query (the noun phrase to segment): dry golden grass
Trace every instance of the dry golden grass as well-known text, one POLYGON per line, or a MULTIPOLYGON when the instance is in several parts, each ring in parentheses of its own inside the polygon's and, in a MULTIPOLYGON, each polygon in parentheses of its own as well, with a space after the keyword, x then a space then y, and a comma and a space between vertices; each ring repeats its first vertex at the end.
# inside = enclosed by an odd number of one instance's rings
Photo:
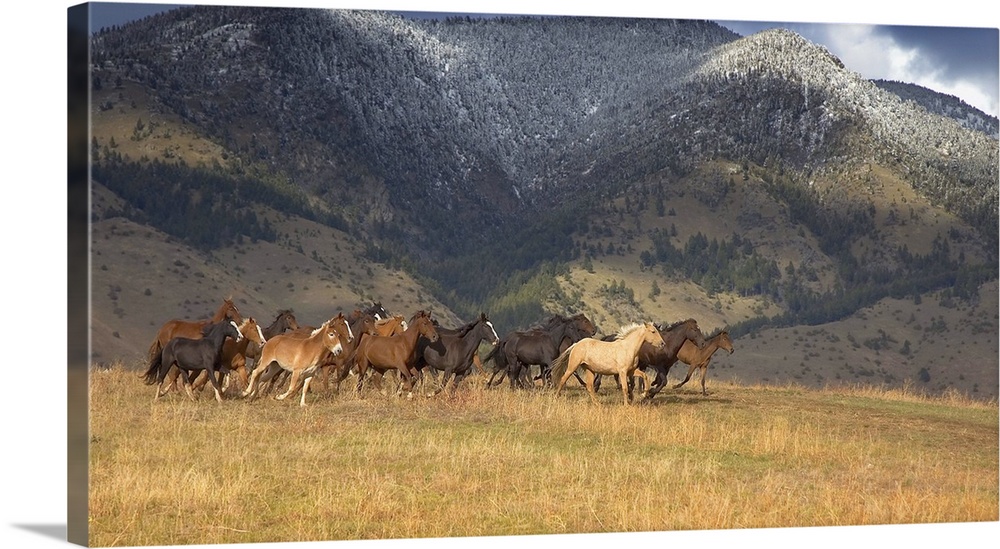
POLYGON ((269 398, 218 403, 207 396, 195 403, 176 392, 153 403, 153 389, 120 364, 91 374, 90 543, 98 546, 512 535, 523 534, 993 521, 998 520, 998 411, 996 403, 930 398, 899 391, 841 389, 826 391, 713 383, 710 397, 693 392, 663 392, 650 404, 622 407, 612 384, 601 391, 602 406, 593 406, 582 388, 572 387, 558 398, 547 390, 512 392, 506 387, 484 390, 479 376, 466 381, 456 393, 409 400, 366 390, 360 398, 349 392, 309 394, 307 408, 269 398))

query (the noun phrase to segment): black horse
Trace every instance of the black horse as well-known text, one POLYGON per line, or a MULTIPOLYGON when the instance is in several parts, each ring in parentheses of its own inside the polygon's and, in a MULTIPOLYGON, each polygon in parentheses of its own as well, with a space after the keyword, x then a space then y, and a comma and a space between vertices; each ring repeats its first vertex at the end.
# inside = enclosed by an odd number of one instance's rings
POLYGON ((189 372, 196 370, 205 370, 214 388, 216 399, 221 402, 221 388, 215 372, 221 368, 221 358, 224 344, 227 336, 239 342, 243 337, 235 323, 229 320, 224 320, 220 322, 206 325, 202 330, 203 339, 174 338, 167 342, 160 354, 152 363, 144 375, 147 384, 157 384, 155 400, 164 394, 161 387, 168 372, 173 365, 180 370, 186 392, 191 399, 196 400, 191 388, 189 372))
POLYGON ((430 366, 431 373, 436 377, 435 371, 439 370, 444 372, 442 383, 433 394, 437 394, 446 387, 454 375, 454 387, 472 370, 473 357, 482 341, 486 341, 493 345, 498 344, 499 338, 492 324, 484 312, 478 319, 457 329, 437 328, 439 340, 433 343, 425 338, 420 338, 415 354, 415 361, 412 366, 422 376, 424 366, 430 366))
POLYGON ((499 374, 506 374, 510 381, 511 390, 527 385, 522 376, 527 373, 531 365, 539 365, 539 378, 547 381, 551 379, 551 362, 558 356, 565 339, 571 344, 591 335, 582 330, 572 318, 558 317, 546 328, 510 332, 502 339, 484 361, 494 360, 494 371, 486 385, 491 386, 495 377, 499 374))

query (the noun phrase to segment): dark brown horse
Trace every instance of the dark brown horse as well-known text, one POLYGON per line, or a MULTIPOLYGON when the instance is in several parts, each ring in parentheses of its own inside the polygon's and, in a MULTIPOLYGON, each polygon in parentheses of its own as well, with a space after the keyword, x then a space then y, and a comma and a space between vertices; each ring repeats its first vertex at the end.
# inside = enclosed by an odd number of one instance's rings
POLYGON ((177 336, 192 339, 198 339, 202 337, 202 329, 207 325, 220 322, 226 319, 233 321, 238 325, 242 323, 243 319, 231 298, 226 298, 212 317, 206 320, 194 321, 175 319, 166 322, 159 330, 156 337, 149 347, 147 360, 150 365, 159 358, 162 350, 166 343, 177 336))
POLYGON ((686 342, 690 341, 698 350, 706 347, 706 340, 695 319, 688 319, 659 329, 665 343, 665 347, 658 349, 645 345, 640 348, 639 359, 639 369, 653 368, 656 372, 656 377, 652 383, 646 395, 646 399, 651 399, 663 388, 667 380, 667 373, 672 365, 677 361, 679 351, 686 342))
POLYGON ((420 338, 415 355, 415 361, 412 368, 422 374, 424 367, 429 367, 431 372, 439 370, 444 372, 443 382, 432 394, 437 394, 447 387, 453 375, 455 386, 468 374, 473 364, 473 359, 482 341, 486 341, 495 346, 499 340, 494 327, 484 312, 478 319, 457 329, 449 329, 437 328, 440 338, 436 343, 420 338))
MULTIPOLYGON (((227 339, 223 346, 220 362, 221 367, 220 374, 225 376, 225 380, 222 384, 224 393, 234 372, 237 375, 243 388, 247 385, 249 376, 246 364, 246 352, 250 343, 254 343, 259 346, 266 342, 262 330, 253 318, 248 316, 238 328, 243 338, 238 341, 227 339)), ((192 388, 197 391, 201 391, 208 381, 208 372, 203 372, 194 380, 192 388)), ((174 368, 168 375, 172 384, 179 372, 174 368)))
POLYGON ((562 317, 557 315, 553 317, 541 328, 524 331, 514 331, 506 335, 497 345, 484 361, 494 360, 494 372, 487 384, 492 386, 494 377, 502 373, 509 377, 511 390, 525 386, 521 373, 532 365, 539 365, 539 378, 545 380, 550 379, 550 363, 569 345, 563 346, 565 340, 571 344, 591 335, 581 328, 582 323, 575 317, 562 317))
POLYGON ((439 336, 429 316, 421 310, 416 314, 403 332, 389 336, 372 335, 364 337, 360 342, 354 352, 353 362, 357 368, 358 380, 356 391, 360 393, 367 370, 371 368, 377 379, 377 384, 381 386, 381 377, 387 370, 396 370, 402 378, 406 389, 412 395, 412 381, 409 365, 412 361, 419 337, 425 337, 433 343, 439 340, 439 336))
POLYGON ((202 330, 200 339, 181 337, 172 338, 164 346, 159 356, 150 365, 144 375, 148 384, 156 384, 157 388, 154 400, 163 395, 162 385, 167 374, 174 367, 178 368, 188 395, 193 400, 195 400, 188 372, 205 370, 214 388, 217 401, 222 402, 221 388, 215 372, 220 368, 222 351, 226 339, 242 340, 242 336, 235 322, 228 320, 223 321, 206 325, 202 330))

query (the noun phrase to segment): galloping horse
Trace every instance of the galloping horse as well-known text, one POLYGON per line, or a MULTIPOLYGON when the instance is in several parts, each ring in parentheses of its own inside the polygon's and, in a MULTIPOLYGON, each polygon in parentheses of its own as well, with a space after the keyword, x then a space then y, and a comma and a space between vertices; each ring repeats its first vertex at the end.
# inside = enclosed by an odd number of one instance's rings
POLYGON ((348 318, 351 330, 357 335, 353 340, 343 346, 343 351, 335 356, 330 356, 320 368, 321 381, 324 390, 329 390, 329 378, 331 370, 335 373, 336 390, 339 394, 340 384, 350 371, 350 364, 347 360, 352 357, 355 349, 363 337, 370 335, 377 335, 375 317, 371 314, 356 310, 348 318))
POLYGON ((644 346, 640 351, 639 359, 641 368, 653 368, 656 372, 656 376, 644 397, 650 399, 658 393, 666 383, 668 370, 677 361, 679 351, 688 340, 698 349, 703 349, 707 343, 695 319, 688 319, 660 329, 660 332, 665 342, 665 346, 658 349, 644 346))
MULTIPOLYGON (((259 346, 266 342, 263 332, 252 316, 247 318, 238 327, 243 338, 238 341, 227 339, 223 346, 220 362, 221 367, 220 374, 226 375, 226 381, 222 382, 223 392, 225 392, 232 372, 237 374, 243 387, 247 386, 248 378, 248 372, 246 366, 246 353, 250 343, 254 343, 259 346)), ((202 372, 193 382, 193 389, 200 391, 208 381, 208 372, 202 372)), ((168 375, 172 384, 179 372, 176 368, 172 368, 168 375)))
POLYGON ((482 341, 487 341, 492 345, 496 345, 499 339, 492 324, 483 312, 478 319, 456 330, 437 329, 440 337, 437 343, 428 342, 421 338, 416 351, 413 368, 419 372, 426 366, 430 366, 432 371, 439 370, 445 372, 441 386, 436 389, 433 394, 437 394, 447 386, 454 375, 455 387, 466 376, 472 366, 474 357, 482 341))
POLYGON ((662 348, 666 344, 657 329, 651 322, 642 324, 635 324, 623 327, 615 340, 610 342, 591 338, 587 338, 575 343, 557 357, 552 366, 554 375, 560 376, 556 389, 557 396, 568 379, 582 365, 585 369, 584 380, 592 401, 598 403, 594 387, 595 374, 610 375, 617 375, 622 385, 624 404, 628 405, 630 401, 628 383, 631 376, 638 371, 640 347, 647 344, 655 348, 662 348))
POLYGON ((522 369, 534 364, 539 365, 541 378, 549 378, 550 363, 559 355, 562 342, 567 338, 572 344, 588 336, 579 328, 579 324, 572 318, 559 317, 550 320, 548 328, 511 332, 494 348, 484 361, 492 358, 494 362, 494 372, 487 384, 492 385, 494 376, 504 371, 510 380, 510 386, 512 390, 523 384, 521 379, 522 369))
MULTIPOLYGON (((352 348, 356 341, 353 329, 342 312, 328 321, 332 329, 337 332, 342 348, 338 354, 328 353, 322 358, 319 368, 322 372, 325 366, 329 364, 337 358, 343 356, 345 350, 352 348)), ((263 391, 265 395, 276 385, 283 382, 290 375, 290 371, 282 368, 277 363, 271 363, 261 375, 259 383, 269 383, 263 391)), ((310 337, 317 328, 301 327, 286 334, 288 336, 302 339, 310 337)), ((369 314, 365 318, 372 318, 369 314)))
MULTIPOLYGON (((293 331, 297 330, 299 326, 291 309, 285 309, 279 311, 275 319, 272 323, 262 330, 265 340, 289 330, 293 331)), ((260 355, 260 344, 252 342, 248 345, 245 355, 246 359, 256 361, 260 355)))
POLYGON ((381 386, 381 375, 390 368, 396 370, 403 379, 407 392, 412 391, 412 382, 409 368, 419 336, 425 337, 433 343, 439 341, 439 336, 429 316, 420 310, 413 318, 405 330, 401 333, 389 336, 372 335, 364 337, 359 343, 355 350, 353 361, 357 368, 358 376, 356 391, 360 393, 366 371, 370 366, 379 377, 378 382, 381 386))
POLYGON ((733 355, 734 351, 733 344, 727 331, 723 331, 706 339, 705 346, 700 349, 686 339, 676 356, 679 360, 689 365, 689 369, 683 381, 673 386, 674 390, 679 388, 689 381, 694 371, 700 369, 700 382, 703 396, 708 394, 705 388, 705 379, 708 365, 715 351, 721 348, 733 355))
POLYGON ((145 373, 147 384, 153 384, 154 380, 157 386, 155 400, 166 393, 160 389, 168 372, 172 367, 177 367, 180 371, 187 394, 193 401, 195 398, 190 386, 189 372, 193 370, 206 370, 214 388, 217 401, 222 402, 221 389, 215 373, 220 364, 224 343, 228 337, 240 342, 242 336, 237 325, 232 320, 224 320, 217 323, 206 325, 202 331, 202 338, 196 339, 181 337, 171 339, 164 346, 158 358, 154 360, 145 373))
POLYGON ((258 380, 271 364, 276 364, 285 370, 291 371, 292 377, 288 390, 275 398, 281 401, 302 387, 300 406, 305 406, 305 397, 312 379, 313 375, 328 353, 339 354, 342 348, 342 343, 331 319, 315 330, 306 338, 295 337, 289 334, 280 334, 268 340, 261 350, 260 364, 252 373, 247 387, 241 396, 255 396, 258 388, 258 380))
POLYGON ((238 324, 244 321, 231 298, 226 298, 212 317, 208 320, 190 321, 176 319, 166 322, 159 330, 156 337, 150 346, 148 352, 147 359, 150 364, 157 360, 167 342, 176 337, 182 337, 192 339, 198 339, 202 337, 202 329, 209 324, 221 322, 226 318, 238 324))

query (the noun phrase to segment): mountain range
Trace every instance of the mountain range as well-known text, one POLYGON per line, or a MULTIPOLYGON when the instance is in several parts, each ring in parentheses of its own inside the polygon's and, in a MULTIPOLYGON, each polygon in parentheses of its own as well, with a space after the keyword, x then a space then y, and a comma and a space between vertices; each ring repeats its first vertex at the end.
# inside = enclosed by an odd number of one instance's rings
POLYGON ((935 392, 955 388, 996 397, 997 341, 988 337, 974 346, 975 367, 962 373, 940 366, 958 353, 932 343, 949 332, 997 334, 998 163, 997 120, 953 99, 909 84, 865 81, 824 48, 780 28, 744 38, 707 21, 572 17, 414 18, 376 11, 198 6, 178 9, 94 34, 91 41, 93 206, 93 354, 97 360, 140 354, 160 322, 179 316, 207 316, 224 294, 235 294, 260 317, 290 306, 317 324, 325 313, 379 299, 407 313, 426 306, 454 324, 486 310, 499 325, 518 329, 555 312, 586 311, 610 329, 641 316, 667 322, 694 315, 706 331, 728 328, 747 351, 746 378, 821 383, 843 378, 901 384, 917 378, 935 392), (819 338, 854 341, 844 347, 773 370, 776 356, 753 351, 765 335, 804 329, 819 338), (912 307, 911 315, 884 311, 877 326, 844 328, 890 301, 912 307))

